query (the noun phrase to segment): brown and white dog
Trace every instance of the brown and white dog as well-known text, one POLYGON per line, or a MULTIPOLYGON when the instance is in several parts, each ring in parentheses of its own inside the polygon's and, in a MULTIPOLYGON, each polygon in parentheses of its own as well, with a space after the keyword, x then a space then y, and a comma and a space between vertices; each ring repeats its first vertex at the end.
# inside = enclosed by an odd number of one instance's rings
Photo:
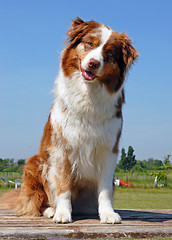
POLYGON ((123 85, 126 73, 129 67, 138 56, 138 52, 133 47, 130 40, 125 33, 117 33, 105 25, 92 21, 84 22, 82 19, 78 18, 73 21, 67 34, 68 38, 68 44, 62 54, 61 63, 59 74, 55 83, 55 100, 53 106, 50 111, 49 119, 45 127, 38 154, 28 159, 25 166, 21 190, 16 209, 20 214, 35 215, 44 215, 48 217, 53 217, 54 222, 63 223, 72 222, 71 213, 82 213, 93 214, 98 212, 101 223, 119 223, 121 220, 120 216, 114 212, 112 204, 113 178, 118 152, 118 145, 121 133, 123 120, 122 117, 122 105, 124 102, 124 87, 123 85))

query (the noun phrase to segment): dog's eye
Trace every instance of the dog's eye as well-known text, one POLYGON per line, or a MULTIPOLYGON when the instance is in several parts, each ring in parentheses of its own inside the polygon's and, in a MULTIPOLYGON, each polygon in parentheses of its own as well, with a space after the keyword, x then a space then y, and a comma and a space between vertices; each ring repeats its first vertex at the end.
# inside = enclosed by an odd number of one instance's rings
POLYGON ((92 42, 87 42, 87 46, 88 44, 90 47, 94 47, 93 46, 92 42))
POLYGON ((93 43, 89 41, 85 42, 84 46, 85 44, 85 50, 88 50, 93 48, 93 43))

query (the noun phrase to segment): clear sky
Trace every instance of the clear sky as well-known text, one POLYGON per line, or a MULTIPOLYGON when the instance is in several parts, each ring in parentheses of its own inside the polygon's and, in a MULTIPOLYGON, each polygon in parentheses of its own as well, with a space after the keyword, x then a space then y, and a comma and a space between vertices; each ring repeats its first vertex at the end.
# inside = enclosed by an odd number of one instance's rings
POLYGON ((0 158, 27 158, 37 153, 39 144, 43 131, 53 100, 53 95, 51 91, 54 85, 54 81, 59 69, 60 52, 63 50, 66 37, 66 32, 70 25, 70 20, 78 16, 86 20, 94 20, 105 24, 119 32, 126 32, 132 40, 135 47, 140 53, 139 59, 131 69, 125 84, 126 99, 126 103, 124 107, 124 125, 123 132, 120 144, 120 148, 124 147, 127 151, 128 146, 132 145, 135 150, 136 159, 140 160, 147 159, 151 157, 163 160, 167 154, 172 154, 172 12, 172 0, 147 0, 143 1, 133 0, 108 0, 104 1, 92 0, 63 1, 53 0, 48 1, 42 0, 31 0, 27 1, 19 0, 0 0, 0 114, 0 158))

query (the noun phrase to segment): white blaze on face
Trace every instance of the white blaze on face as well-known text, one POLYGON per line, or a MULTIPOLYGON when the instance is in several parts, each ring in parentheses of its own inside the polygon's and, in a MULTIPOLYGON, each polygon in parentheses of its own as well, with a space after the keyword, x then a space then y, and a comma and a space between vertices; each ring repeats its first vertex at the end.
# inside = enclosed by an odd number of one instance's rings
POLYGON ((100 62, 100 66, 97 70, 97 74, 96 74, 98 77, 103 67, 103 62, 102 49, 103 47, 106 43, 110 37, 112 32, 112 30, 110 30, 104 26, 100 28, 101 32, 101 39, 100 44, 99 46, 88 53, 82 62, 81 65, 84 70, 88 70, 89 68, 88 66, 89 60, 93 58, 94 59, 100 62))

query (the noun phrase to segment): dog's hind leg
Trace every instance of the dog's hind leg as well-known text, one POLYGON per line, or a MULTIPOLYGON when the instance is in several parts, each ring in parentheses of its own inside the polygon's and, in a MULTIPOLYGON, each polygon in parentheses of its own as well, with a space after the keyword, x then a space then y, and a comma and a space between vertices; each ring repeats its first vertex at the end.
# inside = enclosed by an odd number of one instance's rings
POLYGON ((48 198, 46 193, 44 189, 42 178, 42 171, 43 159, 37 155, 35 155, 27 160, 24 170, 24 174, 23 174, 21 191, 18 199, 16 208, 14 209, 16 213, 23 215, 25 214, 27 215, 38 216, 42 215, 41 210, 42 208, 48 204, 48 198))

